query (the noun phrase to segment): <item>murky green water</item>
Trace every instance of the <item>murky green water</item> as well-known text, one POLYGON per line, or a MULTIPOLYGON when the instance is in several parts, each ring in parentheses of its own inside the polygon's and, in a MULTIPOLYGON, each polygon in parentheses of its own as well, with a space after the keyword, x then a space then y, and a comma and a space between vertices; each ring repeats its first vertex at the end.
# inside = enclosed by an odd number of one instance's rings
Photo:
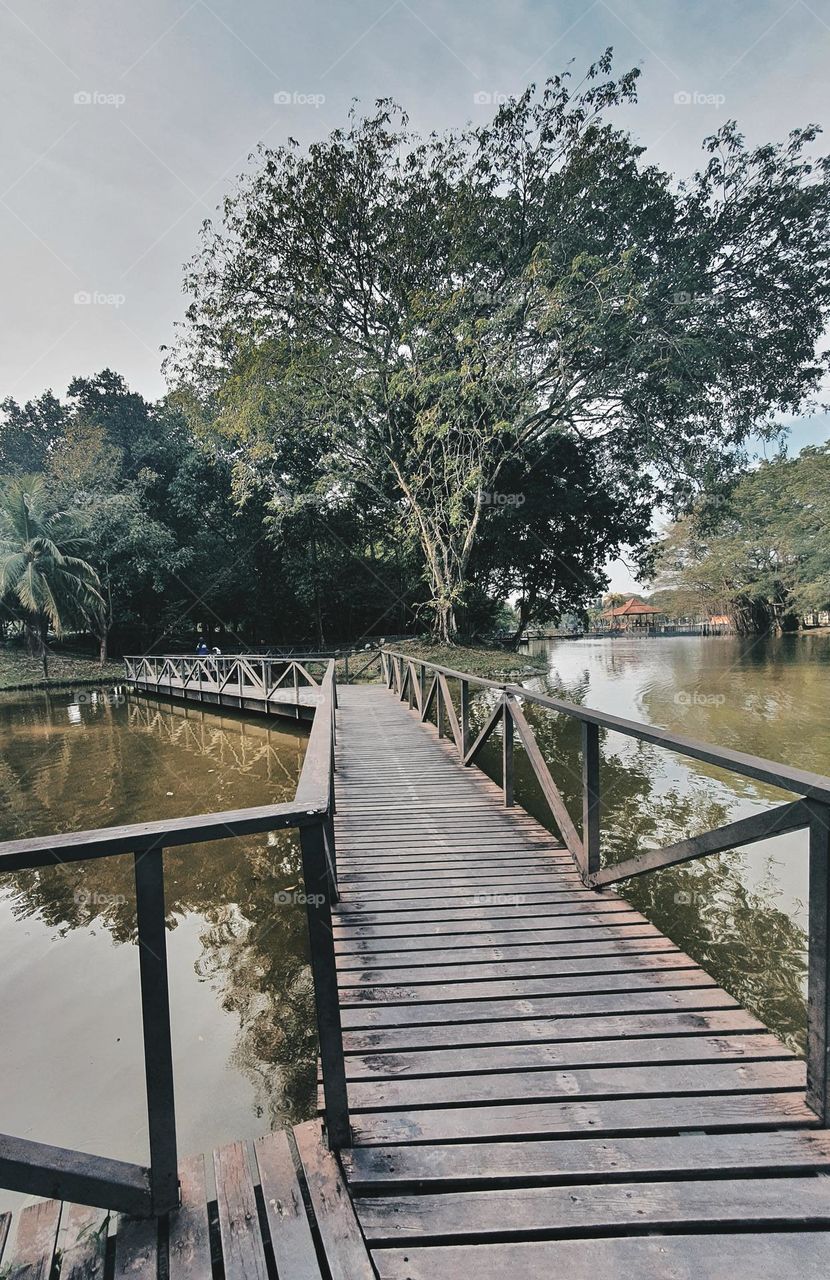
MULTIPOLYGON (((533 642, 530 651, 547 657, 549 676, 526 682, 541 691, 717 744, 830 775, 830 635, 818 634, 777 638, 671 638, 533 642)), ((803 1047, 805 1019, 807 836, 799 832, 641 878, 622 887, 626 897, 717 978, 720 983, 797 1048, 803 1047)), ((790 797, 781 791, 614 733, 602 733, 602 861, 615 861, 776 805, 790 797)), ((549 712, 525 708, 578 827, 581 823, 579 724, 549 712)), ((550 826, 549 816, 522 754, 517 748, 517 798, 550 826)))
MULTIPOLYGON (((184 1154, 248 1136, 313 1114, 316 1051, 312 992, 307 965, 305 907, 290 900, 302 883, 296 836, 288 832, 179 848, 164 854, 179 1150, 184 1154)), ((2 1012, 2 1075, 0 1132, 144 1163, 148 1158, 132 857, 123 856, 0 877, 0 1008, 2 1012)), ((43 834, 278 802, 294 797, 307 735, 287 722, 254 721, 138 698, 125 699, 109 691, 0 695, 0 839, 43 834)), ((18 1199, 0 1190, 0 1209, 18 1199)))

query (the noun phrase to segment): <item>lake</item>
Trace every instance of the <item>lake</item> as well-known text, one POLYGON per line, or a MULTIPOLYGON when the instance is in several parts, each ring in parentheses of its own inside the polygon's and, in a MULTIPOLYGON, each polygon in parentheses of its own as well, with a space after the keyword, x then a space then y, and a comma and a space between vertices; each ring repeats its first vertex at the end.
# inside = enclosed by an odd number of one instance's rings
MULTIPOLYGON (((549 674, 526 682, 537 690, 706 741, 830 776, 830 634, 778 637, 638 638, 531 642, 524 651, 545 658, 549 674)), ((620 891, 734 995, 794 1047, 803 1050, 806 1018, 807 833, 798 831, 737 851, 638 878, 620 891)), ((612 733, 602 735, 602 862, 617 860, 782 803, 788 796, 777 789, 612 733)), ((579 724, 538 708, 525 708, 578 827, 581 823, 579 724)), ((516 751, 517 797, 549 826, 549 816, 521 752, 516 751)))
MULTIPOLYGON (((178 1138, 181 1154, 200 1151, 309 1117, 314 1112, 316 1037, 303 905, 292 900, 302 886, 297 835, 291 831, 173 849, 164 854, 178 1138)), ((0 1132, 145 1164, 148 1154, 132 856, 121 856, 0 877, 0 1006, 3 1010, 2 1089, 0 1093, 0 1132)), ((107 687, 94 691, 0 694, 0 836, 7 839, 288 801, 294 794, 306 746, 306 730, 287 721, 254 720, 141 698, 107 687)), ((22 1199, 0 1189, 0 1211, 22 1199)))

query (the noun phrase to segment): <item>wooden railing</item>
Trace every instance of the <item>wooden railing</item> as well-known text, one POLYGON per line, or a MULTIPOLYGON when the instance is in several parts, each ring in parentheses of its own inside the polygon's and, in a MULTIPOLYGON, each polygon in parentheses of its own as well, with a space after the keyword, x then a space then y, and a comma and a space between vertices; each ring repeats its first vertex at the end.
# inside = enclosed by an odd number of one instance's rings
POLYGON ((830 778, 671 733, 658 728, 534 692, 516 684, 502 683, 426 662, 391 650, 381 651, 386 685, 425 720, 435 704, 438 732, 453 738, 465 767, 471 765, 498 726, 502 726, 502 784, 505 806, 514 804, 513 736, 518 736, 556 826, 586 885, 599 890, 636 876, 801 829, 809 831, 809 871, 807 1081, 806 1100, 824 1126, 830 1125, 830 778), (617 733, 776 787, 801 798, 658 849, 650 849, 619 863, 602 868, 600 857, 600 730, 617 733), (520 704, 526 703, 570 717, 581 724, 582 829, 580 833, 550 772, 520 704), (496 697, 487 720, 474 741, 470 740, 470 695, 473 688, 489 690, 496 697), (459 712, 454 707, 449 681, 457 682, 459 712))
MULTIPOLYGON (((165 925, 163 853, 166 848, 289 828, 299 829, 323 1081, 326 1129, 331 1147, 349 1145, 350 1133, 331 915, 338 896, 334 823, 335 668, 332 660, 316 688, 319 694, 295 799, 290 803, 0 843, 0 874, 130 853, 134 864, 150 1159, 148 1168, 8 1136, 0 1136, 0 1187, 145 1216, 164 1214, 178 1204, 177 1150, 165 925)), ((13 1034, 9 1015, 5 1016, 3 1035, 13 1034)))
POLYGON ((343 663, 342 682, 347 683, 366 673, 372 666, 381 662, 380 651, 353 650, 299 655, 245 654, 239 655, 129 655, 124 660, 128 679, 137 685, 172 694, 185 692, 194 694, 198 698, 207 694, 266 702, 292 700, 298 704, 302 699, 302 690, 317 688, 329 662, 339 660, 343 663))

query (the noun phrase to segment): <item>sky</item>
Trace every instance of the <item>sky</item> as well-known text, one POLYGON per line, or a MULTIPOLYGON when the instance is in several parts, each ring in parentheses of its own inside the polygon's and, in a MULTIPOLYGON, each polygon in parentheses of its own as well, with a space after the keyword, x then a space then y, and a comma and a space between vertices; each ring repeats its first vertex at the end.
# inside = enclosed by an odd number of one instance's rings
MULTIPOLYGON (((392 97, 407 109, 413 126, 424 131, 485 121, 503 98, 566 68, 579 72, 613 44, 618 68, 641 67, 640 101, 623 116, 653 160, 680 177, 698 166, 701 140, 726 119, 737 119, 750 144, 779 137, 807 121, 830 125, 830 0, 452 0, 306 0, 305 4, 265 0, 30 0, 0 0, 0 397, 25 401, 49 387, 62 396, 71 377, 111 367, 149 399, 163 394, 160 347, 171 342, 188 300, 182 290, 183 265, 197 249, 199 229, 251 163, 257 144, 278 145, 290 135, 305 145, 343 123, 352 99, 370 106, 377 97, 392 97)), ((824 416, 793 423, 792 448, 828 438, 830 419, 824 416)), ((618 564, 611 585, 620 591, 634 585, 618 564)))

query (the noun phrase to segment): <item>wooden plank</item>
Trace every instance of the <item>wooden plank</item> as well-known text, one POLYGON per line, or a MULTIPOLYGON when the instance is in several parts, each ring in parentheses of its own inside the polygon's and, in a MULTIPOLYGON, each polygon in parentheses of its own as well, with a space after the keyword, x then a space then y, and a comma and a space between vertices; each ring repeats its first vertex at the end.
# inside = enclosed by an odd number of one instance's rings
POLYGON ((539 1070, 472 1075, 468 1074, 409 1079, 357 1080, 349 1083, 350 1104, 353 1110, 411 1111, 415 1109, 450 1106, 555 1101, 566 1098, 604 1099, 666 1096, 676 1098, 693 1094, 709 1095, 728 1092, 765 1093, 775 1090, 803 1090, 805 1075, 801 1061, 720 1061, 699 1064, 667 1062, 655 1065, 539 1070))
POLYGON ((7 1212, 0 1214, 0 1263, 2 1261, 10 1229, 12 1218, 12 1214, 7 1212))
POLYGON ((624 1067, 635 1065, 755 1060, 793 1060, 794 1055, 775 1036, 768 1034, 680 1036, 665 1038, 629 1038, 553 1043, 514 1043, 498 1046, 463 1047, 434 1050, 420 1049, 409 1054, 370 1054, 351 1057, 347 1060, 348 1081, 373 1080, 410 1080, 418 1077, 489 1072, 531 1071, 557 1067, 577 1068, 624 1067))
POLYGON ((342 981, 380 979, 383 974, 395 975, 399 978, 408 973, 431 972, 436 965, 444 973, 466 960, 470 970, 500 962, 521 963, 527 961, 577 959, 585 957, 676 951, 675 945, 663 937, 637 933, 635 929, 630 937, 559 944, 546 942, 481 947, 405 949, 398 953, 388 950, 367 950, 357 954, 344 950, 339 944, 336 949, 338 969, 342 981))
POLYGON ((451 981, 417 986, 381 987, 368 989, 344 988, 340 990, 340 999, 344 1012, 348 1006, 377 1004, 456 1003, 503 998, 525 999, 535 996, 596 993, 641 989, 661 982, 680 987, 713 981, 679 952, 677 956, 629 957, 612 965, 610 969, 623 970, 562 976, 558 974, 545 978, 510 979, 455 983, 451 981))
POLYGON ((396 945, 398 939, 409 948, 421 944, 435 947, 437 939, 445 947, 474 945, 482 939, 517 938, 520 933, 529 937, 548 937, 559 931, 563 939, 582 930, 602 930, 607 925, 618 926, 648 924, 643 916, 612 901, 609 910, 595 909, 604 906, 601 899, 594 908, 574 910, 564 915, 560 912, 541 912, 532 916, 518 915, 514 909, 496 914, 482 912, 482 918, 461 916, 456 919, 431 921, 426 928, 416 928, 410 925, 401 926, 388 922, 375 925, 345 923, 337 914, 333 915, 333 927, 338 940, 354 945, 382 941, 388 947, 390 939, 396 945))
MULTIPOLYGON (((348 902, 341 901, 333 915, 333 928, 364 929, 371 926, 411 926, 410 932, 421 933, 426 925, 470 925, 470 932, 485 929, 495 921, 509 919, 514 921, 526 918, 538 927, 549 918, 585 914, 596 924, 601 915, 630 911, 629 905, 621 899, 602 900, 592 897, 563 899, 554 895, 543 895, 539 902, 536 895, 525 895, 517 891, 480 895, 480 901, 456 902, 434 910, 348 910, 348 902)), ((459 933, 462 929, 441 927, 440 933, 459 933)), ((402 927, 400 931, 403 936, 408 930, 402 927)))
POLYGON ((634 1280, 738 1280, 780 1280, 784 1277, 796 1277, 800 1280, 827 1280, 828 1235, 824 1232, 667 1235, 466 1246, 412 1247, 374 1251, 379 1280, 530 1280, 592 1280, 628 1277, 634 1280))
POLYGON ((640 944, 610 943, 597 954, 592 951, 575 956, 524 956, 518 959, 506 958, 493 961, 478 960, 474 963, 464 963, 459 955, 443 964, 399 967, 367 967, 357 970, 339 970, 341 994, 345 989, 440 983, 442 978, 453 983, 472 983, 509 978, 531 979, 579 974, 598 974, 654 967, 652 960, 656 959, 676 961, 667 967, 692 967, 695 963, 665 938, 640 940, 640 944))
POLYGON ((156 1280, 159 1275, 158 1250, 158 1220, 154 1218, 135 1218, 122 1215, 118 1218, 115 1247, 114 1280, 156 1280))
POLYGON ((211 1275, 211 1252, 207 1206, 204 1157, 200 1154, 185 1159, 180 1165, 179 1172, 181 1195, 181 1206, 169 1216, 169 1280, 201 1280, 211 1275))
POLYGON ((238 1142, 215 1150, 213 1154, 221 1239, 226 1280, 268 1280, 265 1256, 260 1231, 254 1189, 244 1143, 238 1142))
POLYGON ((61 1202, 57 1200, 46 1200, 26 1206, 18 1215, 16 1235, 9 1262, 9 1268, 7 1273, 8 1280, 49 1280, 57 1243, 58 1229, 61 1212, 61 1202))
POLYGON ((347 1191, 336 1159, 323 1145, 319 1123, 308 1122, 294 1128, 294 1132, 318 1229, 332 1280, 375 1280, 375 1274, 347 1191))
POLYGON ((718 1134, 687 1134, 659 1137, 584 1138, 514 1142, 407 1145, 353 1148, 341 1154, 351 1192, 366 1193, 416 1184, 421 1189, 462 1185, 559 1184, 630 1181, 694 1176, 803 1174, 830 1171, 830 1133, 793 1129, 789 1131, 718 1134))
POLYGON ((597 1184, 581 1189, 555 1187, 377 1196, 357 1200, 357 1212, 369 1246, 456 1239, 478 1244, 491 1238, 531 1238, 576 1235, 678 1230, 684 1227, 735 1228, 753 1224, 759 1229, 779 1228, 830 1227, 830 1179, 809 1177, 722 1179, 715 1184, 705 1180, 597 1184))
POLYGON ((266 1135, 255 1142, 255 1150, 267 1220, 278 1276, 290 1276, 292 1280, 322 1280, 311 1230, 287 1135, 281 1130, 266 1135))
POLYGON ((817 1120, 799 1092, 779 1092, 763 1094, 742 1093, 710 1096, 656 1097, 510 1104, 356 1113, 354 1124, 354 1145, 452 1142, 570 1137, 581 1135, 606 1136, 684 1132, 690 1130, 738 1130, 816 1126, 817 1120))
MULTIPOLYGON (((427 1053, 433 1050, 466 1047, 551 1043, 586 1040, 599 1044, 606 1039, 633 1039, 651 1036, 685 1036, 711 1032, 726 1034, 765 1031, 762 1023, 737 1006, 724 1010, 677 1011, 673 1008, 654 1013, 631 1011, 623 1015, 601 1013, 586 1016, 504 1020, 491 1019, 483 1022, 440 1024, 347 1032, 344 1039, 347 1056, 347 1069, 351 1071, 350 1058, 361 1053, 369 1053, 380 1060, 386 1051, 396 1055, 414 1052, 427 1053)), ((697 993, 697 1003, 702 1003, 702 993, 697 993)))
POLYGON ((100 1280, 104 1273, 109 1215, 106 1210, 71 1204, 64 1204, 57 1246, 60 1254, 60 1280, 100 1280))
POLYGON ((646 1008, 698 1007, 721 1008, 737 1007, 737 1003, 702 974, 698 975, 691 971, 684 974, 685 986, 673 988, 670 984, 671 975, 652 975, 650 986, 642 983, 629 985, 624 992, 610 991, 553 996, 486 999, 474 1002, 444 1002, 403 1005, 354 1005, 342 1010, 343 1028, 383 1028, 401 1026, 413 1028, 444 1022, 457 1024, 487 1022, 497 1019, 557 1016, 580 1016, 601 1011, 618 1012, 646 1008))
POLYGON ((545 947, 550 948, 552 954, 584 954, 592 946, 602 947, 608 942, 622 941, 661 936, 654 926, 640 923, 634 918, 627 923, 615 916, 615 924, 599 927, 585 926, 578 928, 507 930, 500 932, 440 936, 432 934, 403 938, 339 937, 336 943, 338 969, 364 964, 379 963, 400 957, 402 963, 436 962, 460 953, 476 958, 480 956, 509 957, 515 953, 529 953, 545 947))

